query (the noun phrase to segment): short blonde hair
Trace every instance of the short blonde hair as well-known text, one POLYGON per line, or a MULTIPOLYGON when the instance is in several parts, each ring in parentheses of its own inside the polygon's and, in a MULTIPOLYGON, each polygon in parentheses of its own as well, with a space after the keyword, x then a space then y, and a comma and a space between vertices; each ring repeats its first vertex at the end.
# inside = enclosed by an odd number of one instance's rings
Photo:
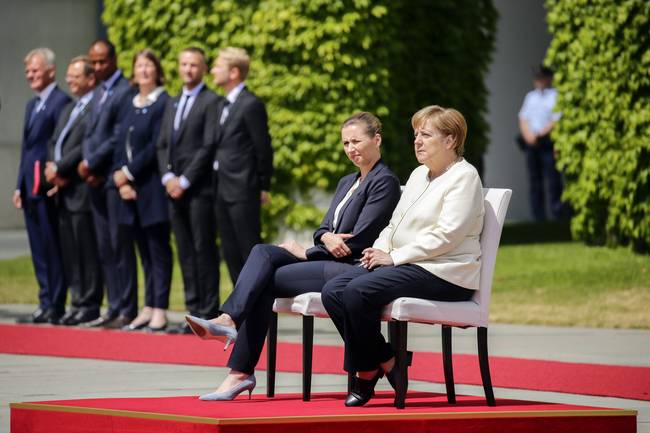
POLYGON ((227 47, 219 50, 219 57, 226 61, 229 67, 236 67, 240 72, 240 76, 243 82, 246 78, 249 71, 250 62, 250 58, 246 50, 242 48, 234 47, 227 47))
POLYGON ((37 48, 32 50, 26 55, 24 59, 24 63, 27 63, 32 57, 36 56, 40 56, 43 60, 46 67, 51 68, 55 68, 55 56, 54 52, 50 49, 45 47, 40 47, 42 48, 37 48))
POLYGON ((455 142, 455 151, 458 156, 463 156, 465 141, 467 133, 467 124, 463 115, 458 111, 452 108, 446 108, 435 105, 431 105, 421 109, 412 116, 411 123, 415 130, 430 121, 430 125, 446 136, 451 135, 455 142))

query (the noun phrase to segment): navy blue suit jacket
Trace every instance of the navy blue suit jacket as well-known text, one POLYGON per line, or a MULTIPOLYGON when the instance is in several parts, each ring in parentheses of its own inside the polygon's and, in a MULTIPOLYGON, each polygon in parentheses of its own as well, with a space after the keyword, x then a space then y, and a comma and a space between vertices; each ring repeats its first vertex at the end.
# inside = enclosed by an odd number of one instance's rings
POLYGON ((353 263, 359 260, 364 249, 370 247, 377 238, 380 232, 387 226, 393 211, 401 196, 400 183, 396 175, 380 160, 375 165, 342 208, 339 213, 337 226, 334 230, 333 223, 335 209, 359 177, 359 173, 354 173, 347 175, 340 180, 329 208, 320 226, 314 233, 314 247, 307 249, 307 260, 334 260, 353 263), (346 241, 346 245, 351 249, 352 254, 343 258, 336 258, 326 249, 320 238, 325 232, 348 233, 355 235, 346 241))
MULTIPOLYGON (((133 107, 132 100, 134 92, 125 97, 117 117, 119 125, 115 135, 114 172, 125 165, 135 180, 131 183, 136 190, 137 196, 136 201, 121 201, 118 213, 118 221, 122 224, 134 225, 136 219, 136 212, 142 226, 148 226, 169 221, 168 212, 168 205, 157 164, 156 147, 166 104, 170 96, 164 91, 152 105, 142 108, 133 107)), ((110 182, 113 183, 111 175, 110 182)))
POLYGON ((32 126, 28 127, 29 120, 36 103, 36 98, 31 99, 27 104, 25 117, 21 155, 16 189, 21 190, 21 199, 37 199, 39 195, 33 195, 34 175, 34 166, 36 161, 40 161, 41 169, 41 194, 45 189, 45 180, 43 173, 48 150, 48 143, 53 133, 62 110, 72 99, 57 87, 52 91, 41 110, 36 114, 32 126))
MULTIPOLYGON (((83 146, 83 159, 87 160, 91 173, 109 179, 114 162, 113 157, 115 142, 115 131, 119 125, 117 125, 117 118, 122 101, 127 93, 131 93, 133 89, 126 78, 122 74, 108 93, 105 101, 100 110, 97 109, 101 93, 101 85, 95 89, 95 94, 90 104, 91 118, 87 125, 83 146)), ((105 183, 109 187, 113 185, 112 180, 105 183)))

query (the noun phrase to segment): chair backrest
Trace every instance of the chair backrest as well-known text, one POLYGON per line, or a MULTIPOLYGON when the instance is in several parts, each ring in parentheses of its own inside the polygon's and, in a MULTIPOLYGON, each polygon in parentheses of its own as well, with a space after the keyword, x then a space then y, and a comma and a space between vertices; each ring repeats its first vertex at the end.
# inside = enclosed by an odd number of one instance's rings
POLYGON ((480 239, 481 251, 481 268, 479 290, 473 297, 473 301, 479 305, 481 313, 481 318, 483 322, 487 323, 490 304, 494 270, 499 243, 504 222, 511 196, 512 189, 483 188, 485 213, 483 227, 480 239))

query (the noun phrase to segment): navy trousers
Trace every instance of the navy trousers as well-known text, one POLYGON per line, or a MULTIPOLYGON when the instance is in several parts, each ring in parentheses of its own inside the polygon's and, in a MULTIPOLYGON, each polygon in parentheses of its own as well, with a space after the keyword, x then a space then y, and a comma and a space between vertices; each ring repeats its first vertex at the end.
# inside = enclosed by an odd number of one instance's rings
POLYGON ((412 264, 398 266, 380 267, 372 271, 358 267, 327 282, 322 290, 322 301, 345 343, 344 369, 349 372, 370 371, 377 369, 380 363, 388 361, 394 354, 381 332, 381 314, 385 305, 400 297, 413 297, 431 300, 450 301, 465 301, 472 297, 474 291, 456 285, 438 277, 419 266, 412 264))
POLYGON ((562 187, 562 180, 561 175, 556 168, 555 161, 552 148, 545 146, 534 147, 526 146, 525 153, 529 179, 529 190, 531 209, 533 216, 536 221, 543 221, 546 219, 545 202, 545 181, 548 185, 548 189, 551 214, 555 219, 561 218, 563 206, 561 201, 562 187))
MULTIPOLYGON (((115 188, 105 189, 103 185, 97 188, 91 188, 91 206, 99 256, 101 264, 107 291, 108 305, 107 315, 111 317, 122 315, 129 317, 134 316, 131 310, 120 311, 121 300, 125 293, 137 292, 137 268, 133 266, 128 249, 132 249, 132 236, 124 226, 118 224, 118 211, 121 199, 118 192, 115 188)), ((99 312, 100 305, 95 306, 99 312)))
POLYGON ((252 249, 232 293, 222 307, 222 311, 230 315, 238 326, 238 336, 228 363, 229 368, 252 375, 260 356, 271 318, 273 301, 277 297, 290 297, 309 292, 320 292, 325 283, 338 275, 354 269, 354 265, 332 261, 301 261, 282 248, 273 245, 259 244, 252 249))
POLYGON ((39 198, 37 199, 23 199, 23 206, 25 222, 28 235, 34 269, 39 286, 39 300, 40 308, 44 310, 54 310, 57 316, 61 316, 65 310, 65 302, 66 294, 64 276, 58 233, 58 222, 55 204, 50 198, 39 198))

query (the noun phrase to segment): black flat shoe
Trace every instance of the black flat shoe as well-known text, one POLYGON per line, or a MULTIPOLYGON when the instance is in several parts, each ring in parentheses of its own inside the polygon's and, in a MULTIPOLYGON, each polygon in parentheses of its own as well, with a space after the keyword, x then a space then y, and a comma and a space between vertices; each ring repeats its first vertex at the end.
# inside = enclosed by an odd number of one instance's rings
MULTIPOLYGON (((393 389, 396 390, 397 384, 397 370, 394 365, 390 372, 386 372, 386 377, 393 389)), ((411 367, 413 356, 413 352, 409 351, 407 351, 407 367, 411 367)), ((406 372, 407 376, 407 383, 408 381, 408 368, 407 368, 406 372)))
POLYGON ((354 379, 351 392, 347 396, 345 402, 345 407, 357 407, 365 405, 374 395, 374 389, 377 382, 384 374, 380 367, 374 378, 367 380, 356 377, 354 379))

